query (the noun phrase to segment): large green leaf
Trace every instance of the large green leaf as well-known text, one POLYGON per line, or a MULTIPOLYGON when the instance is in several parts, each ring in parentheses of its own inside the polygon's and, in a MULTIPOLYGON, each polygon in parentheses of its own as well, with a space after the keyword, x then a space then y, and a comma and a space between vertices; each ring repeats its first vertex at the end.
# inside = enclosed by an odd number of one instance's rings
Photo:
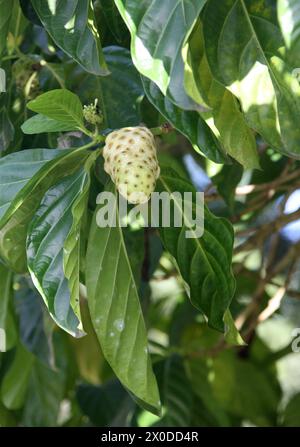
POLYGON ((84 127, 82 106, 78 97, 73 93, 65 89, 57 89, 46 92, 27 104, 28 109, 43 115, 53 120, 59 121, 65 125, 71 127, 71 130, 76 129, 80 129, 84 127))
POLYGON ((11 349, 15 344, 17 339, 17 335, 16 326, 13 318, 12 311, 12 301, 13 295, 12 290, 13 282, 13 274, 11 270, 7 269, 4 265, 0 263, 0 328, 5 334, 5 347, 1 342, 1 348, 5 350, 11 349))
MULTIPOLYGON (((202 237, 185 238, 188 227, 185 222, 182 227, 169 226, 160 228, 160 233, 165 247, 174 257, 183 278, 189 287, 189 291, 191 302, 208 317, 209 324, 217 330, 224 331, 224 316, 233 296, 235 288, 235 281, 231 269, 233 242, 233 230, 231 225, 226 219, 216 218, 205 206, 204 211, 204 232, 202 237)), ((193 186, 187 181, 178 177, 177 173, 167 168, 163 168, 157 186, 157 191, 166 193, 180 192, 183 198, 184 192, 191 192, 195 194, 193 186)), ((188 222, 188 216, 184 218, 184 211, 177 196, 173 196, 175 206, 182 215, 182 221, 188 222)))
POLYGON ((89 154, 86 150, 79 149, 73 150, 58 150, 36 149, 15 153, 7 156, 0 159, 0 174, 2 185, 1 192, 0 213, 0 255, 17 271, 22 272, 27 270, 25 244, 28 225, 43 196, 52 184, 76 170, 85 160, 89 154))
POLYGON ((183 63, 181 53, 182 46, 189 35, 206 0, 146 0, 139 2, 132 0, 114 0, 131 34, 131 52, 134 64, 141 73, 156 83, 164 94, 168 95, 175 104, 185 109, 200 109, 198 105, 187 96, 183 88, 183 63))
POLYGON ((6 47, 6 42, 7 34, 9 29, 9 25, 14 5, 14 0, 7 2, 7 0, 0 0, 0 9, 1 13, 0 18, 0 57, 6 47))
POLYGON ((205 122, 197 111, 186 111, 181 109, 175 105, 165 96, 161 92, 155 84, 146 78, 143 78, 143 83, 146 94, 149 100, 172 125, 175 128, 188 138, 196 151, 201 152, 210 159, 217 163, 224 162, 226 159, 222 149, 217 140, 205 122))
POLYGON ((266 2, 262 0, 227 0, 220 2, 216 0, 209 0, 204 12, 203 25, 204 36, 207 59, 214 78, 228 88, 240 100, 243 111, 250 127, 256 130, 272 146, 278 150, 295 157, 300 157, 300 128, 298 124, 298 118, 300 110, 300 87, 292 72, 292 68, 286 64, 284 52, 284 44, 280 30, 277 23, 275 4, 270 1, 266 2))
POLYGON ((100 37, 96 27, 92 1, 88 0, 75 0, 71 2, 67 0, 32 0, 33 5, 42 23, 56 44, 72 58, 82 65, 85 70, 95 75, 107 75, 108 73, 101 47, 100 37))
POLYGON ((141 121, 139 110, 139 104, 144 94, 143 88, 139 74, 133 65, 131 60, 130 53, 127 49, 115 46, 104 48, 104 52, 111 75, 104 77, 98 77, 92 76, 77 68, 69 73, 68 80, 71 89, 75 91, 86 104, 93 102, 95 98, 98 98, 100 107, 103 113, 104 117, 105 126, 113 129, 128 126, 138 125, 141 121))
POLYGON ((82 328, 79 301, 79 267, 80 233, 81 219, 86 206, 89 183, 89 171, 83 168, 77 172, 65 178, 48 190, 45 195, 29 226, 27 241, 27 254, 28 266, 34 283, 41 294, 47 306, 52 317, 57 324, 71 334, 78 337, 82 335, 82 328))
POLYGON ((112 211, 117 213, 117 226, 98 227, 96 217, 101 205, 96 210, 91 228, 87 253, 86 279, 89 305, 92 321, 104 355, 119 379, 128 390, 135 395, 139 402, 147 408, 156 413, 160 411, 160 401, 155 377, 152 370, 151 361, 148 350, 147 335, 137 290, 126 249, 121 227, 119 225, 119 217, 116 203, 114 203, 112 211))
POLYGON ((224 151, 240 162, 246 168, 257 168, 259 164, 254 135, 248 126, 240 109, 238 102, 232 93, 221 84, 213 78, 207 60, 204 48, 201 23, 198 22, 187 42, 183 52, 185 61, 185 88, 188 94, 201 104, 203 103, 203 97, 205 102, 211 109, 200 113, 202 117, 218 139, 223 147, 224 151))

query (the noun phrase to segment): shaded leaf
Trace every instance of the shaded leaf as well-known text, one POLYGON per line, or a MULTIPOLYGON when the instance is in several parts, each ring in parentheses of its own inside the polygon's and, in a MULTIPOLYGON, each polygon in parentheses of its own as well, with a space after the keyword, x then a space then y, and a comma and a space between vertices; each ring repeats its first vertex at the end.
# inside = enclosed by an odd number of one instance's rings
POLYGON ((0 327, 1 331, 5 331, 5 344, 3 347, 3 341, 1 338, 1 350, 8 350, 15 346, 17 339, 17 334, 16 325, 13 317, 12 310, 12 299, 13 295, 12 290, 12 286, 13 274, 11 270, 7 269, 4 265, 0 263, 0 327))
POLYGON ((174 105, 168 98, 164 96, 156 85, 152 82, 145 78, 143 78, 143 83, 146 94, 149 100, 172 125, 175 128, 188 138, 196 151, 201 152, 210 159, 217 163, 225 162, 225 155, 217 140, 197 111, 185 111, 174 105))
POLYGON ((27 396, 23 412, 23 422, 26 427, 52 427, 57 426, 58 415, 64 391, 64 385, 63 376, 60 371, 55 371, 40 362, 36 359, 34 362, 28 383, 27 396))
POLYGON ((1 13, 0 18, 0 57, 6 47, 6 41, 9 28, 10 21, 14 5, 14 0, 8 2, 5 0, 0 0, 0 9, 1 13))
POLYGON ((31 371, 34 360, 33 355, 26 350, 21 344, 17 348, 13 362, 5 375, 1 384, 1 394, 4 405, 9 409, 15 410, 21 408, 23 405, 25 400, 31 371))
POLYGON ((127 49, 115 46, 104 48, 104 52, 111 75, 104 77, 96 77, 88 74, 77 68, 69 73, 68 80, 72 89, 79 95, 83 103, 87 104, 93 102, 95 98, 98 98, 100 107, 103 113, 105 126, 113 129, 128 126, 132 126, 140 124, 139 103, 144 94, 143 88, 139 74, 133 65, 130 57, 130 53, 127 49))
POLYGON ((7 111, 5 107, 2 107, 0 111, 0 152, 5 150, 8 149, 8 148, 14 137, 14 127, 10 119, 7 111))

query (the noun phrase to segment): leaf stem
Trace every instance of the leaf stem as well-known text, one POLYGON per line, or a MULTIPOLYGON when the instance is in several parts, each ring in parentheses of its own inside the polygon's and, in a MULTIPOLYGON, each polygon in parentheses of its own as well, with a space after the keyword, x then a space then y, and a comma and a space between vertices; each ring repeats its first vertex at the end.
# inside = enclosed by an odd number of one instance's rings
POLYGON ((158 136, 160 135, 167 134, 173 131, 175 129, 167 122, 158 127, 152 128, 150 130, 154 136, 158 136))

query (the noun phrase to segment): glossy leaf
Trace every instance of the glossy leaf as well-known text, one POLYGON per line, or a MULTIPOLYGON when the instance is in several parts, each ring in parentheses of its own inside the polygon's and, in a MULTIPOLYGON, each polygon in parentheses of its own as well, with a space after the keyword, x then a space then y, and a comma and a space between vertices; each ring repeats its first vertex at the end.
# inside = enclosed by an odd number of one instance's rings
POLYGON ((166 0, 147 0, 138 3, 133 0, 114 0, 131 34, 131 52, 134 64, 141 73, 156 83, 162 92, 166 95, 177 105, 185 109, 200 110, 199 106, 187 96, 182 86, 183 82, 183 63, 181 53, 181 49, 186 39, 190 33, 204 5, 206 0, 166 0))
POLYGON ((70 86, 80 97, 83 103, 87 104, 94 102, 94 98, 98 98, 100 107, 103 113, 105 126, 112 129, 140 124, 141 119, 139 111, 139 104, 144 94, 143 88, 139 74, 133 65, 130 57, 130 53, 127 49, 115 46, 104 48, 105 57, 110 71, 110 75, 105 77, 96 77, 88 74, 77 68, 69 73, 68 80, 70 86))
POLYGON ((77 96, 68 90, 64 89, 55 89, 57 90, 52 90, 41 95, 27 104, 27 107, 34 112, 39 113, 53 120, 59 121, 65 125, 70 126, 71 130, 83 128, 83 114, 81 102, 77 96))
POLYGON ((212 109, 205 112, 199 112, 213 132, 226 152, 242 164, 246 169, 257 168, 259 164, 254 135, 252 131, 247 124, 234 95, 221 84, 213 79, 207 60, 203 44, 202 27, 200 23, 198 23, 191 35, 184 49, 185 71, 185 88, 188 94, 201 104, 203 101, 212 109))
POLYGON ((0 213, 0 255, 17 271, 22 272, 27 270, 25 244, 28 225, 44 194, 53 183, 73 172, 84 162, 88 155, 87 151, 79 149, 75 150, 55 150, 37 149, 20 152, 9 155, 0 159, 0 171, 2 186, 1 192, 0 213))
POLYGON ((258 2, 266 7, 258 8, 256 0, 228 0, 221 3, 217 0, 209 0, 204 12, 203 25, 206 54, 208 59, 209 66, 215 79, 228 88, 240 101, 249 126, 258 132, 272 147, 293 157, 300 157, 300 129, 298 123, 298 119, 300 108, 300 87, 290 68, 286 63, 284 51, 280 51, 284 44, 280 30, 277 23, 276 12, 273 2, 258 2))
POLYGON ((6 41, 9 28, 10 21, 14 5, 14 0, 8 2, 5 0, 0 0, 0 9, 1 13, 0 18, 0 57, 6 47, 6 41))
MULTIPOLYGON (((186 232, 188 228, 185 223, 182 227, 170 227, 160 228, 160 233, 165 247, 175 258, 181 275, 189 287, 190 298, 193 304, 207 316, 209 325, 220 331, 224 331, 224 316, 233 296, 235 288, 235 281, 231 269, 233 242, 233 230, 231 225, 226 219, 216 218, 205 206, 204 213, 204 233, 202 237, 186 238, 186 232)), ((168 169, 162 169, 161 175, 158 181, 157 191, 171 193, 176 191, 182 194, 189 191, 195 193, 193 186, 185 180, 178 177, 176 173, 168 169)), ((174 195, 174 202, 184 218, 184 210, 174 195)))
POLYGON ((146 78, 143 78, 143 83, 146 94, 149 100, 170 123, 175 128, 189 139, 195 150, 202 153, 214 162, 219 163, 224 162, 226 159, 222 149, 217 140, 197 111, 185 111, 176 106, 165 96, 161 92, 157 86, 146 78))
POLYGON ((61 181, 47 191, 29 226, 27 241, 27 254, 28 266, 34 283, 41 294, 47 306, 52 317, 57 324, 75 337, 83 335, 81 322, 79 302, 79 253, 80 221, 86 205, 89 178, 89 174, 84 168, 79 171, 61 181))
POLYGON ((118 222, 118 213, 115 202, 112 210, 117 213, 117 226, 98 227, 96 217, 101 205, 96 209, 91 228, 87 253, 86 280, 89 306, 93 324, 105 357, 121 382, 139 401, 144 407, 155 413, 160 412, 160 401, 155 377, 152 370, 151 360, 149 355, 146 330, 136 286, 127 253, 121 228, 118 222))
POLYGON ((75 0, 71 2, 67 0, 32 0, 32 3, 43 25, 54 41, 60 48, 72 58, 82 65, 85 70, 95 75, 107 75, 108 72, 102 52, 99 34, 95 24, 95 18, 91 0, 75 0))
POLYGON ((73 124, 70 124, 55 120, 46 116, 41 114, 37 114, 25 121, 21 127, 23 133, 28 134, 34 134, 54 132, 63 132, 75 130, 77 129, 77 126, 73 124))

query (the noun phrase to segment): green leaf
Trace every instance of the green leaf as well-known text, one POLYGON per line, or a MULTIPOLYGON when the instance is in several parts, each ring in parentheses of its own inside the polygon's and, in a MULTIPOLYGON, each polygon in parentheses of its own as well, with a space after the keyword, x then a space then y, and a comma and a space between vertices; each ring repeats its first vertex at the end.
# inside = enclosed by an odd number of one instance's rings
POLYGON ((47 191, 29 226, 27 240, 27 255, 28 265, 33 281, 43 298, 54 321, 61 327, 75 337, 83 336, 79 303, 79 275, 80 221, 86 206, 89 183, 89 172, 83 168, 70 176, 66 177, 47 191))
POLYGON ((235 323, 232 316, 230 311, 227 309, 224 316, 225 330, 225 340, 226 340, 228 344, 235 346, 244 346, 246 345, 235 325, 235 323))
POLYGON ((80 129, 84 127, 82 106, 78 97, 73 93, 65 89, 55 89, 41 95, 27 104, 27 107, 34 112, 39 113, 53 120, 59 121, 65 125, 72 127, 72 129, 80 129))
POLYGON ((195 111, 185 111, 174 105, 168 98, 163 95, 157 86, 146 78, 143 78, 143 83, 146 94, 149 100, 172 125, 175 128, 189 139, 195 150, 202 153, 216 163, 221 163, 226 160, 225 155, 216 138, 210 130, 208 126, 201 117, 199 113, 195 111))
POLYGON ((26 271, 27 267, 25 245, 28 225, 43 196, 50 186, 64 177, 71 174, 84 162, 89 154, 86 150, 78 149, 58 150, 36 149, 15 153, 7 156, 0 159, 0 177, 2 182, 0 208, 0 255, 15 271, 22 272, 26 271))
MULTIPOLYGON (((96 220, 97 213, 101 208, 100 204, 96 209, 91 228, 87 253, 86 281, 89 305, 92 321, 104 355, 120 381, 138 400, 144 407, 155 413, 159 413, 160 409, 159 395, 155 377, 153 373, 148 347, 146 330, 136 286, 128 257, 116 207, 115 202, 112 211, 117 214, 117 226, 98 227, 96 220)), ((113 192, 113 187, 108 190, 113 192)))
POLYGON ((192 415, 193 407, 192 408, 193 400, 193 395, 190 383, 186 374, 182 359, 178 355, 174 355, 166 361, 164 377, 164 403, 167 413, 164 419, 167 427, 187 427, 191 426, 192 415))
POLYGON ((204 5, 206 0, 166 0, 146 0, 138 3, 133 0, 114 0, 120 13, 128 27, 131 34, 131 53, 134 64, 141 73, 156 83, 162 92, 177 105, 185 109, 200 110, 199 106, 187 96, 183 88, 183 63, 181 55, 181 48, 189 35, 204 5))
POLYGON ((8 148, 14 137, 14 127, 9 117, 6 107, 2 107, 0 111, 0 152, 5 150, 8 149, 8 148))
POLYGON ((259 167, 259 162, 254 135, 248 126, 243 115, 240 110, 238 102, 232 93, 221 84, 213 78, 207 60, 204 48, 201 23, 199 21, 184 48, 183 53, 185 64, 185 88, 188 94, 201 104, 205 101, 211 110, 200 112, 201 116, 206 122, 226 152, 242 164, 247 169, 255 168, 259 167))
POLYGON ((65 123, 61 121, 58 121, 41 114, 37 114, 30 118, 25 121, 21 127, 23 133, 28 134, 34 134, 54 132, 63 132, 75 130, 79 127, 75 126, 77 125, 65 123))
POLYGON ((221 3, 217 0, 209 0, 204 12, 203 23, 203 29, 207 59, 214 78, 229 89, 240 101, 241 105, 249 126, 255 130, 274 148, 288 155, 295 157, 300 157, 300 128, 298 124, 300 109, 300 87, 285 59, 284 44, 277 22, 274 4, 261 1, 227 0, 221 3))
POLYGON ((72 205, 71 211, 72 215, 72 225, 64 242, 63 249, 63 265, 65 277, 67 278, 70 292, 70 304, 75 314, 80 321, 81 319, 79 296, 79 283, 81 247, 81 236, 82 220, 87 211, 90 185, 91 181, 89 172, 92 164, 99 153, 94 152, 89 158, 86 163, 82 175, 80 190, 77 191, 77 195, 72 205))
POLYGON ((51 330, 47 327, 50 317, 47 319, 45 314, 47 310, 40 295, 28 279, 22 278, 17 284, 17 289, 15 292, 15 309, 18 319, 19 334, 20 340, 24 347, 36 357, 46 364, 49 365, 53 363, 53 355, 51 339, 51 330))
POLYGON ((298 0, 278 0, 277 5, 278 19, 285 42, 286 46, 292 51, 297 49, 299 52, 300 36, 300 4, 298 0))
POLYGON ((78 69, 71 71, 68 77, 71 88, 79 95, 83 103, 87 104, 93 102, 95 98, 98 98, 100 107, 103 113, 104 117, 105 126, 112 129, 129 126, 139 125, 141 121, 139 109, 139 104, 144 94, 143 88, 139 74, 133 65, 131 60, 130 53, 127 49, 115 46, 105 47, 104 52, 111 75, 104 77, 98 77, 92 76, 78 69))
POLYGON ((104 17, 106 23, 109 29, 117 42, 121 45, 124 40, 124 36, 127 37, 128 31, 126 26, 120 15, 116 6, 114 2, 110 0, 99 0, 100 9, 104 17))
POLYGON ((10 21, 14 5, 14 0, 8 2, 5 0, 0 0, 0 9, 1 13, 0 18, 0 57, 4 51, 6 47, 6 43, 7 35, 8 34, 10 21))
POLYGON ((55 371, 51 369, 35 359, 32 369, 28 386, 26 400, 23 412, 23 423, 25 427, 52 427, 57 426, 57 421, 61 402, 63 398, 64 388, 64 378, 60 371, 55 371))
POLYGON ((216 185, 218 192, 225 201, 229 208, 232 213, 234 207, 235 195, 235 191, 237 186, 241 180, 243 174, 243 170, 241 166, 236 163, 229 165, 224 165, 218 174, 215 175, 212 179, 214 185, 216 185))
MULTIPOLYGON (((165 247, 175 259, 182 277, 188 285, 190 298, 193 304, 207 316, 210 326, 224 332, 224 315, 232 299, 235 289, 235 282, 231 268, 233 244, 233 230, 231 225, 226 219, 216 218, 204 205, 204 233, 202 237, 185 238, 188 228, 185 222, 181 227, 170 226, 160 228, 160 234, 165 247)), ((178 177, 177 173, 169 169, 162 167, 161 175, 158 181, 157 188, 159 192, 166 192, 170 194, 174 192, 180 192, 183 198, 184 192, 191 192, 195 195, 196 191, 190 183, 178 177)), ((176 196, 173 195, 175 206, 181 214, 182 221, 187 222, 189 217, 184 215, 184 211, 176 196)))
POLYGON ((283 416, 283 421, 282 425, 286 427, 298 427, 300 423, 300 395, 299 393, 294 396, 291 399, 288 403, 284 411, 283 416))
POLYGON ((100 37, 96 27, 93 6, 91 0, 75 0, 71 2, 67 0, 32 0, 32 3, 41 21, 55 43, 67 54, 81 65, 87 71, 95 75, 106 75, 109 73, 107 69, 101 47, 100 37))
POLYGON ((16 325, 12 313, 12 308, 11 310, 13 296, 12 289, 12 285, 13 275, 11 270, 7 269, 4 265, 0 263, 0 329, 5 332, 5 347, 1 342, 1 349, 5 350, 5 351, 10 349, 16 344, 17 338, 17 334, 16 325))
POLYGON ((124 425, 128 421, 128 417, 134 408, 134 402, 131 400, 119 381, 115 380, 111 380, 100 386, 96 386, 88 384, 83 384, 78 387, 77 394, 77 399, 83 414, 87 415, 93 424, 98 427, 117 426, 116 422, 120 417, 120 412, 122 415, 124 409, 126 409, 124 425))
POLYGON ((21 408, 24 403, 31 371, 34 360, 33 355, 26 350, 22 345, 19 345, 15 354, 13 362, 3 379, 1 385, 1 393, 2 401, 7 408, 13 410, 21 408))

